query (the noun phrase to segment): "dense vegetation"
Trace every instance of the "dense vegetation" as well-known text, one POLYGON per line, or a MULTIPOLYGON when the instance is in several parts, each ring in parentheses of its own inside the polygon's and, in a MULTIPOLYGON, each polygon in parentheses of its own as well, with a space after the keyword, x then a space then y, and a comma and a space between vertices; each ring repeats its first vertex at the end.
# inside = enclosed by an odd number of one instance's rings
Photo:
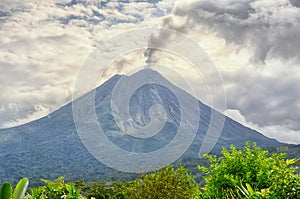
MULTIPOLYGON (((116 198, 125 199, 157 199, 161 198, 168 199, 193 199, 226 198, 235 199, 239 198, 260 199, 300 198, 300 175, 296 174, 295 159, 287 159, 284 153, 275 153, 269 154, 268 150, 263 150, 255 145, 252 146, 248 142, 243 150, 238 150, 232 145, 229 150, 223 149, 221 156, 211 155, 206 155, 209 164, 194 166, 199 168, 191 172, 182 165, 175 166, 171 165, 151 173, 144 174, 136 179, 131 181, 103 183, 99 182, 89 183, 85 183, 81 181, 70 183, 65 183, 63 176, 54 181, 42 180, 46 185, 28 189, 24 199, 44 199, 49 198, 58 199, 75 199, 79 198, 112 199, 116 198), (200 183, 196 182, 195 177, 201 177, 205 183, 200 183)), ((1 190, 0 195, 3 195, 1 190)))
POLYGON ((297 168, 292 166, 295 162, 295 159, 289 159, 285 160, 285 154, 281 153, 274 153, 270 156, 268 155, 268 151, 260 149, 254 144, 253 149, 248 142, 243 150, 238 150, 232 145, 230 150, 223 150, 221 157, 209 155, 205 156, 209 159, 210 165, 209 167, 198 166, 202 170, 208 175, 205 178, 206 184, 202 189, 202 198, 241 198, 245 197, 252 198, 300 198, 300 178, 298 174, 294 174, 297 168))
POLYGON ((6 182, 2 184, 0 192, 0 199, 23 199, 24 196, 29 182, 28 178, 24 178, 19 181, 14 190, 12 188, 11 184, 6 182))

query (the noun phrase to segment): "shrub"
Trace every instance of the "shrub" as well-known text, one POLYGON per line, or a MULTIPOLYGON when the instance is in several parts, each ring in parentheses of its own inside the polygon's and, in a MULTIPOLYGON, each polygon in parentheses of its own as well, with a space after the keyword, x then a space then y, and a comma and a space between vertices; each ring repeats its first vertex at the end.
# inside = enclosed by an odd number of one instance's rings
POLYGON ((62 176, 54 181, 42 180, 46 185, 47 186, 42 186, 35 188, 31 189, 29 193, 25 196, 25 199, 44 199, 48 198, 53 199, 63 199, 61 198, 68 199, 76 199, 81 198, 80 191, 75 188, 75 184, 73 183, 64 183, 64 177, 62 176))
POLYGON ((289 165, 293 164, 293 160, 287 160, 285 163, 286 168, 280 169, 279 169, 275 167, 272 171, 273 174, 271 178, 273 183, 271 185, 267 191, 267 198, 280 198, 291 199, 300 198, 300 178, 299 174, 294 174, 295 168, 296 167, 287 167, 289 165))
POLYGON ((77 182, 76 185, 81 191, 81 194, 85 197, 89 199, 93 198, 98 199, 122 199, 124 198, 123 191, 126 187, 127 182, 118 182, 108 183, 94 182, 90 184, 86 184, 82 182, 77 182))
POLYGON ((211 155, 206 155, 210 163, 209 167, 198 166, 198 168, 208 174, 205 177, 206 184, 202 189, 201 197, 206 198, 229 198, 245 195, 242 190, 246 191, 245 186, 249 189, 251 188, 254 195, 258 195, 263 198, 286 198, 292 194, 298 194, 299 190, 299 176, 294 174, 296 168, 289 166, 294 163, 294 160, 284 160, 285 154, 273 154, 269 157, 267 151, 261 149, 254 144, 252 149, 248 141, 244 149, 245 150, 237 150, 232 144, 230 150, 223 149, 221 158, 211 155))
POLYGON ((12 192, 12 188, 11 184, 6 182, 2 184, 0 192, 0 199, 23 199, 24 196, 29 183, 29 182, 28 178, 24 178, 19 181, 14 190, 14 192, 12 192))
POLYGON ((125 192, 125 198, 136 199, 155 199, 159 198, 170 199, 198 199, 200 193, 198 185, 193 178, 184 167, 181 166, 175 170, 173 166, 168 166, 157 171, 151 174, 147 174, 136 180, 131 183, 125 192))

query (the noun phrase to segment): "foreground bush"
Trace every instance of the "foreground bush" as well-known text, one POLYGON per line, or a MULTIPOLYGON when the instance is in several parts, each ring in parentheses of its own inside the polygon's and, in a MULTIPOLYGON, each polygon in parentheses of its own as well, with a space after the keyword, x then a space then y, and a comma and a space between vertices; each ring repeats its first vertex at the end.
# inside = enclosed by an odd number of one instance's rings
POLYGON ((194 180, 193 176, 189 174, 187 170, 182 166, 176 169, 172 165, 150 174, 145 174, 140 178, 131 182, 98 183, 86 184, 82 182, 73 183, 64 183, 62 177, 52 182, 52 181, 43 180, 47 185, 31 189, 24 199, 44 199, 48 198, 55 199, 76 199, 80 198, 111 199, 161 199, 159 198, 168 199, 198 199, 200 193, 198 184, 194 180))
POLYGON ((206 155, 210 163, 209 167, 198 166, 200 170, 204 171, 207 175, 205 178, 206 184, 202 189, 201 197, 205 198, 269 198, 300 198, 300 183, 299 176, 294 174, 296 168, 291 166, 294 162, 294 160, 284 160, 285 154, 273 154, 268 158, 268 152, 257 147, 255 143, 252 149, 248 142, 243 150, 237 150, 232 144, 230 150, 223 149, 221 157, 217 158, 216 156, 206 155))
POLYGON ((10 183, 6 182, 2 184, 0 191, 0 199, 23 199, 24 196, 29 183, 29 182, 28 178, 24 178, 19 181, 14 190, 13 192, 12 187, 12 185, 10 183))
POLYGON ((25 199, 73 199, 83 198, 80 194, 79 190, 77 190, 74 183, 64 183, 64 177, 61 177, 54 181, 42 180, 46 185, 47 186, 42 186, 35 188, 31 189, 27 195, 26 194, 25 199))
POLYGON ((124 190, 126 189, 128 182, 119 182, 107 183, 95 182, 87 184, 86 184, 83 182, 77 182, 76 185, 80 190, 80 192, 85 198, 92 199, 90 198, 99 199, 124 199, 124 190))
POLYGON ((169 166, 151 174, 145 175, 140 179, 133 181, 125 191, 125 198, 132 199, 162 199, 160 198, 167 199, 198 199, 200 193, 198 184, 194 180, 193 176, 191 176, 185 168, 181 166, 175 170, 173 166, 169 166))
MULTIPOLYGON (((198 166, 198 168, 206 173, 205 179, 206 183, 201 189, 194 179, 182 165, 176 169, 171 165, 149 174, 144 174, 139 178, 133 181, 104 183, 99 182, 88 184, 83 182, 71 183, 64 183, 63 176, 54 181, 43 180, 47 185, 31 189, 25 196, 26 199, 77 199, 81 198, 94 199, 192 199, 220 199, 224 198, 229 199, 240 199, 244 198, 253 199, 300 199, 300 176, 295 173, 297 167, 293 167, 295 159, 285 160, 285 154, 275 154, 269 155, 267 151, 258 148, 255 144, 251 148, 250 143, 246 143, 244 150, 238 150, 232 145, 229 150, 224 149, 221 156, 206 155, 209 161, 209 166, 198 166)), ((28 179, 25 179, 15 190, 20 190, 17 195, 21 197, 13 197, 10 183, 3 183, 0 193, 0 199, 21 199, 25 191, 28 184, 28 179)))

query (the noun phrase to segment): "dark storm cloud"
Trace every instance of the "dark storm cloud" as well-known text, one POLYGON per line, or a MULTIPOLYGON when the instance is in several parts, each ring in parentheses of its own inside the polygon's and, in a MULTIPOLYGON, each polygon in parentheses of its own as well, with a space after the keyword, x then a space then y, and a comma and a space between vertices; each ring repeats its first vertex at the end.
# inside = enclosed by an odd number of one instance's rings
POLYGON ((290 0, 292 5, 298 7, 300 7, 300 1, 298 0, 290 0))
POLYGON ((230 109, 239 109, 242 114, 246 116, 247 120, 255 123, 261 126, 283 125, 293 130, 299 130, 300 128, 299 120, 300 116, 299 107, 300 92, 299 85, 299 77, 291 75, 288 78, 284 77, 284 73, 282 77, 268 77, 252 74, 239 74, 238 78, 235 74, 223 74, 223 78, 229 83, 233 83, 240 82, 229 89, 227 89, 228 107, 230 109))
POLYGON ((182 32, 186 32, 198 25, 204 26, 225 39, 228 42, 235 44, 239 47, 246 47, 253 48, 253 52, 252 61, 262 64, 269 58, 274 57, 287 60, 292 59, 300 60, 300 54, 297 52, 300 45, 300 14, 299 1, 295 0, 289 1, 288 0, 274 1, 260 0, 256 1, 242 0, 234 1, 230 0, 226 1, 211 1, 208 0, 204 1, 195 1, 191 3, 185 3, 179 4, 173 11, 173 16, 169 17, 164 20, 165 26, 182 32), (187 18, 185 22, 179 26, 174 23, 174 16, 187 18))
MULTIPOLYGON (((250 53, 246 56, 242 56, 235 62, 236 70, 224 70, 221 66, 220 73, 222 74, 227 94, 228 109, 239 110, 246 120, 267 130, 272 129, 274 134, 279 133, 284 129, 292 133, 284 132, 283 136, 288 140, 293 141, 293 137, 300 129, 299 121, 300 115, 300 91, 299 87, 300 81, 299 71, 300 57, 299 49, 300 45, 300 1, 296 0, 280 0, 276 1, 262 0, 196 0, 192 1, 179 2, 176 7, 172 9, 172 14, 163 19, 163 27, 172 29, 186 34, 197 35, 215 35, 219 38, 224 39, 226 46, 230 46, 232 54, 238 55, 241 50, 245 50, 250 53), (250 59, 246 63, 244 59, 250 59), (257 65, 262 67, 255 68, 257 65)), ((166 40, 160 39, 162 46, 166 40)), ((217 87, 210 89, 217 90, 217 87)))

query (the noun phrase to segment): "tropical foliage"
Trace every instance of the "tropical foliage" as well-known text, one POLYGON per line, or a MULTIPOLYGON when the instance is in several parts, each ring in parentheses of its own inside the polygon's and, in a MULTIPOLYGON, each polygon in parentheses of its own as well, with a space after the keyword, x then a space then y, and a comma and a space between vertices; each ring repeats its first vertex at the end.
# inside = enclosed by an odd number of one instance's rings
POLYGON ((238 150, 232 145, 230 149, 231 150, 223 149, 221 157, 210 155, 206 155, 210 163, 209 167, 199 166, 199 169, 203 171, 207 174, 205 177, 206 184, 202 189, 202 197, 205 198, 300 198, 300 181, 299 175, 294 174, 297 168, 292 166, 296 160, 290 159, 285 160, 285 154, 280 154, 274 153, 270 156, 267 151, 257 147, 254 142, 253 148, 251 148, 249 141, 243 150, 238 150))
POLYGON ((24 196, 29 183, 28 178, 24 178, 19 181, 14 190, 13 192, 12 187, 12 185, 11 184, 6 182, 2 184, 0 192, 0 199, 22 199, 24 196))
POLYGON ((138 179, 132 182, 126 190, 125 188, 125 194, 126 198, 137 199, 150 199, 154 198, 175 199, 198 199, 200 194, 199 187, 195 180, 194 180, 193 176, 188 173, 187 169, 181 166, 175 170, 173 166, 168 166, 157 171, 151 174, 145 175, 138 179))
MULTIPOLYGON (((165 167, 151 173, 146 173, 134 180, 121 182, 102 182, 86 183, 82 181, 78 181, 73 183, 64 183, 64 176, 53 181, 41 180, 45 185, 29 189, 25 195, 25 199, 79 199, 83 198, 92 199, 158 199, 162 198, 167 199, 213 199, 217 198, 236 199, 244 198, 251 199, 295 199, 300 198, 300 175, 296 174, 295 159, 287 159, 283 153, 275 153, 269 154, 268 150, 263 150, 254 144, 246 143, 244 150, 239 150, 233 145, 228 149, 223 149, 222 154, 218 156, 214 155, 206 155, 209 164, 203 164, 198 166, 198 174, 194 169, 192 175, 187 168, 181 165, 165 167), (195 182, 195 177, 204 179, 205 184, 195 182)), ((0 199, 22 199, 27 188, 28 184, 28 178, 21 179, 13 191, 10 183, 3 183, 0 192, 0 199)), ((188 164, 196 166, 195 164, 188 164)))

